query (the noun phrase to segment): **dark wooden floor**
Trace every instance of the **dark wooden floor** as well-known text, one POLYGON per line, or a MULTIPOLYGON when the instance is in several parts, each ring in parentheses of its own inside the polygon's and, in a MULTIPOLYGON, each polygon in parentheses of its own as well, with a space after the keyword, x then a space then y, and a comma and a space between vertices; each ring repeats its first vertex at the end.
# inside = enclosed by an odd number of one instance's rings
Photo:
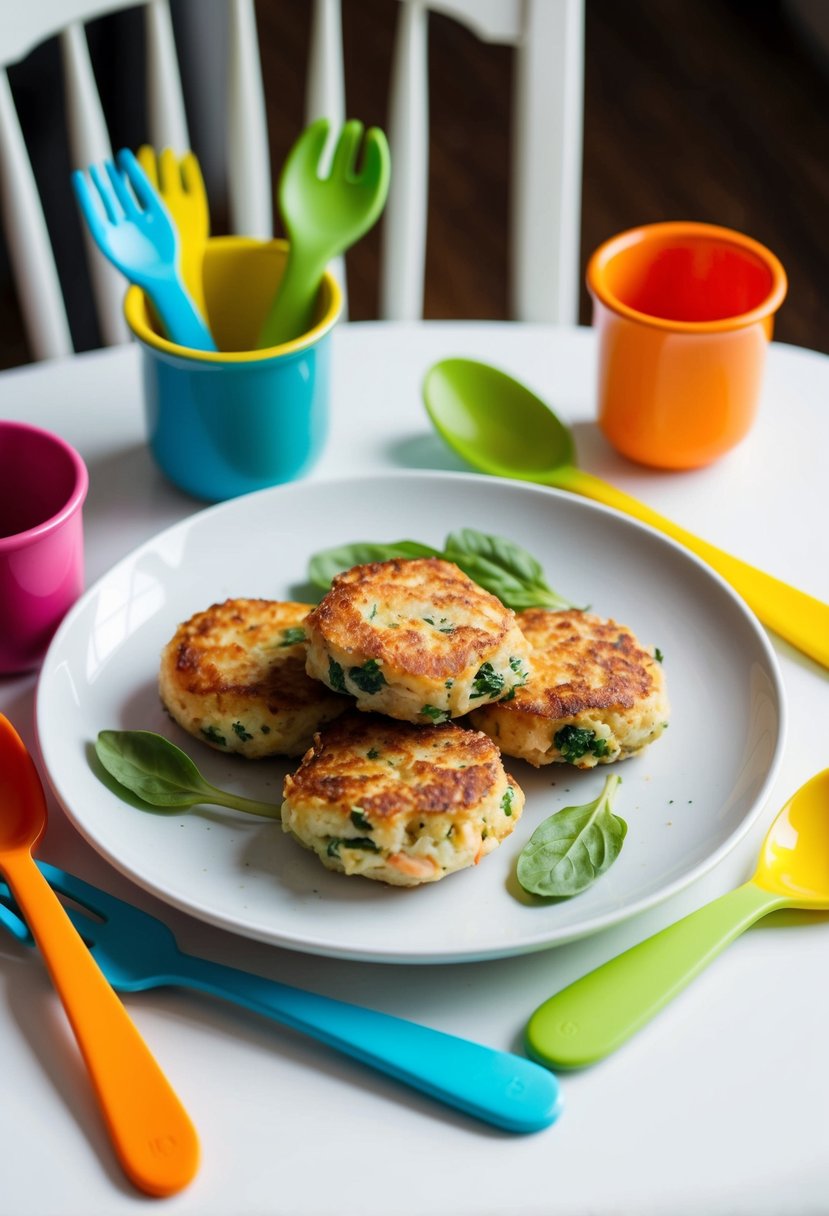
MULTIPOLYGON (((628 226, 661 219, 688 218, 721 223, 748 232, 775 250, 789 273, 790 291, 778 320, 778 339, 829 352, 829 63, 822 66, 773 0, 586 0, 584 179, 581 265, 599 241, 628 226)), ((507 316, 507 241, 512 51, 483 44, 446 16, 430 15, 431 150, 426 315, 432 318, 499 318, 507 316)), ((58 228, 62 276, 69 295, 77 344, 82 349, 97 343, 74 217, 66 217, 66 154, 39 97, 44 78, 59 97, 55 60, 47 47, 11 73, 23 118, 36 125, 37 168, 51 223, 58 228)), ((309 8, 303 0, 258 0, 257 9, 273 164, 278 167, 302 123, 309 8)), ((386 120, 390 53, 397 6, 386 0, 343 0, 348 114, 382 126, 386 120)), ((376 316, 379 233, 374 231, 349 257, 350 307, 354 319, 376 316)), ((100 22, 91 39, 103 89, 116 101, 123 74, 112 71, 112 41, 122 50, 141 42, 136 25, 123 15, 100 22)), ((0 260, 0 366, 12 366, 28 358, 7 265, 0 260)), ((144 138, 144 111, 122 101, 113 118, 113 142, 136 144, 144 138)), ((581 321, 590 320, 587 296, 582 292, 581 321)), ((216 199, 216 228, 223 227, 222 200, 216 199)))

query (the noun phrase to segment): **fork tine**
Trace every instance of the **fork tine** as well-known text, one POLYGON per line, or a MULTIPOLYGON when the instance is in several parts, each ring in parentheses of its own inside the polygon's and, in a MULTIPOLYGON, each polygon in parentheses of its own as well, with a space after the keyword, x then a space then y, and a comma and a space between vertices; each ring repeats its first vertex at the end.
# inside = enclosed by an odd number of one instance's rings
POLYGON ((158 190, 158 173, 156 153, 154 149, 151 145, 145 144, 138 149, 137 155, 137 159, 151 184, 158 190))
POLYGON ((97 165, 93 164, 89 168, 90 176, 96 188, 108 221, 113 224, 118 223, 121 218, 119 210, 114 199, 112 191, 97 165))
POLYGON ((126 176, 142 207, 149 211, 157 211, 163 206, 158 193, 150 182, 130 149, 124 148, 118 152, 117 157, 118 166, 126 176))
POLYGON ((96 243, 101 246, 105 245, 106 239, 105 229, 99 209, 95 203, 85 174, 78 169, 72 173, 72 185, 81 211, 85 221, 96 243))
POLYGON ((43 875, 54 890, 74 900, 97 916, 105 918, 109 912, 108 903, 117 906, 121 901, 72 874, 68 873, 50 863, 37 859, 37 865, 43 875))
POLYGON ((130 190, 123 176, 112 161, 106 161, 104 166, 108 177, 117 198, 123 209, 127 219, 137 219, 140 213, 136 200, 130 190))
POLYGON ((334 152, 331 168, 331 177, 335 177, 351 179, 355 178, 355 166, 360 142, 362 138, 364 128, 362 123, 356 120, 350 120, 343 125, 334 152))
POLYGON ((319 167, 328 138, 331 122, 326 118, 320 118, 306 128, 293 145, 284 163, 281 175, 282 180, 293 170, 300 171, 306 170, 310 173, 319 175, 319 167))
POLYGON ((167 194, 182 190, 182 180, 178 160, 172 149, 168 147, 163 150, 159 159, 159 181, 162 194, 167 194))
POLYGON ((390 150, 385 134, 380 128, 372 127, 367 131, 364 147, 361 169, 356 179, 362 184, 369 184, 373 182, 382 183, 380 194, 380 211, 385 201, 385 196, 390 176, 391 164, 390 150))
MULTIPOLYGON (((11 932, 16 939, 27 944, 33 944, 33 938, 13 896, 5 883, 0 883, 0 926, 11 932)), ((95 932, 101 922, 90 916, 79 908, 64 906, 64 910, 81 936, 90 943, 94 942, 95 932)))
POLYGON ((184 190, 188 193, 194 193, 205 194, 206 190, 198 158, 191 150, 185 154, 181 161, 181 173, 184 190))
POLYGON ((25 944, 32 945, 33 939, 28 927, 20 914, 16 904, 11 898, 5 883, 0 883, 0 926, 8 932, 17 940, 25 944))

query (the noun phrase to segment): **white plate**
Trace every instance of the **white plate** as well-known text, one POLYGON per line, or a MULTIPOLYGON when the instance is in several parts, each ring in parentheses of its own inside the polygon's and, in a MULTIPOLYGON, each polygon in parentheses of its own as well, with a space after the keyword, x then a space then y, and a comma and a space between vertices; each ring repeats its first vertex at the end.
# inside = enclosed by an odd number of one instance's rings
POLYGON ((408 963, 480 960, 536 950, 605 928, 668 897, 715 864, 743 835, 759 812, 781 754, 784 700, 775 657, 761 627, 734 593, 702 563, 649 529, 600 506, 545 489, 470 475, 400 472, 351 480, 295 484, 239 498, 196 514, 138 548, 91 588, 63 622, 45 659, 37 695, 37 730, 50 783, 74 825, 105 858, 147 890, 206 921, 280 946, 345 958, 408 963), (536 825, 556 809, 595 798, 606 774, 553 766, 537 771, 517 760, 507 764, 526 792, 526 809, 513 834, 481 864, 432 885, 409 890, 329 873, 275 824, 216 807, 178 815, 142 813, 105 789, 89 764, 90 748, 101 728, 158 730, 186 749, 213 783, 277 803, 289 761, 242 761, 201 746, 171 723, 160 707, 156 682, 159 653, 183 619, 225 597, 297 598, 311 552, 357 539, 415 538, 439 546, 447 532, 467 525, 517 540, 541 560, 551 585, 573 601, 624 623, 663 652, 672 713, 669 731, 646 752, 620 766, 623 780, 616 806, 629 828, 623 851, 611 870, 579 897, 547 905, 520 900, 512 878, 516 857, 536 825))

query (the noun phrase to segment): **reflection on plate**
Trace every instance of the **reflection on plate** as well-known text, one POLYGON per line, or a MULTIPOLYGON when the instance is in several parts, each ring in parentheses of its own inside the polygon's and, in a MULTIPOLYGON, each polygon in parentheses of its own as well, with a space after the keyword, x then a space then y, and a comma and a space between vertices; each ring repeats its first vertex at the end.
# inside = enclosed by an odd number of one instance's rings
POLYGON ((37 700, 37 730, 49 780, 74 825, 106 859, 148 891, 206 921, 280 946, 346 958, 406 963, 468 961, 533 951, 605 928, 668 897, 712 866, 740 839, 759 811, 779 760, 782 737, 782 690, 774 656, 759 624, 731 591, 695 558, 655 533, 600 506, 538 487, 461 474, 399 473, 347 480, 290 485, 239 498, 196 514, 140 547, 90 589, 62 624, 44 663, 37 700), (519 541, 541 560, 550 584, 568 598, 630 626, 641 640, 662 650, 672 708, 670 730, 643 754, 618 766, 623 779, 615 810, 629 823, 625 847, 614 867, 580 897, 546 905, 522 895, 513 878, 516 857, 536 825, 555 810, 596 797, 607 770, 580 772, 556 765, 538 771, 511 759, 506 764, 527 794, 526 810, 513 835, 480 865, 423 888, 399 889, 327 872, 275 824, 214 807, 182 814, 142 813, 110 794, 90 768, 89 748, 101 728, 144 728, 164 733, 192 754, 210 781, 278 803, 288 762, 239 760, 202 747, 168 720, 160 706, 156 685, 159 654, 181 620, 226 597, 301 598, 308 556, 320 548, 359 539, 416 538, 439 546, 448 531, 468 525, 519 541))

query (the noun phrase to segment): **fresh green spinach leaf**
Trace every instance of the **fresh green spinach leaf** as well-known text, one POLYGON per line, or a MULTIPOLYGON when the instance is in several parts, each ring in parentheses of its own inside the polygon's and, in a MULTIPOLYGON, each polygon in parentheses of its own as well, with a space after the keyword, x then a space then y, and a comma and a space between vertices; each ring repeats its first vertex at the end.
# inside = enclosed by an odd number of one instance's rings
POLYGON ((270 818, 280 818, 280 806, 260 802, 221 790, 207 782, 189 756, 166 738, 150 731, 120 731, 104 730, 99 733, 96 743, 96 753, 105 770, 122 786, 153 806, 171 809, 186 809, 199 804, 219 805, 270 818))
POLYGON ((516 611, 536 607, 559 610, 575 606, 548 586, 539 562, 520 546, 509 540, 465 528, 448 535, 441 550, 410 540, 391 542, 357 542, 323 551, 312 556, 309 565, 309 580, 318 587, 327 590, 336 575, 356 565, 399 558, 437 557, 454 563, 479 585, 516 611))
POLYGON ((441 556, 439 551, 418 542, 404 540, 397 542, 357 542, 336 547, 314 554, 309 561, 308 572, 309 579, 315 586, 327 590, 336 575, 357 565, 387 561, 396 558, 408 558, 441 556))
POLYGON ((612 773, 606 780, 602 792, 595 801, 579 806, 565 808, 546 819, 535 831, 519 855, 516 872, 519 883, 527 892, 547 897, 568 897, 582 892, 612 865, 621 850, 627 830, 626 822, 611 811, 621 778, 612 773))

